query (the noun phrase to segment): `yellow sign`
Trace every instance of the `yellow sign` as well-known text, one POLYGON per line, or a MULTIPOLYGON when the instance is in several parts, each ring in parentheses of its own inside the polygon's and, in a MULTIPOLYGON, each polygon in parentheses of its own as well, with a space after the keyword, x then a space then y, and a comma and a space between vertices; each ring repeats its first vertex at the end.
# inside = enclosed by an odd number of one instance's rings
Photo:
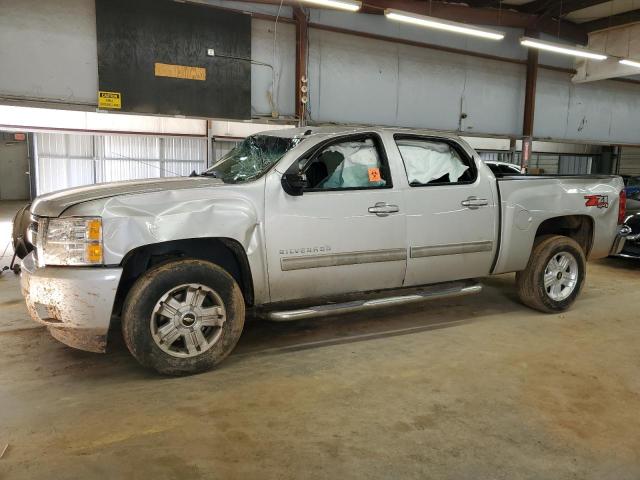
POLYGON ((99 91, 98 98, 98 107, 106 109, 121 109, 121 93, 117 92, 99 91))
POLYGON ((167 77, 192 80, 205 81, 206 79, 206 69, 201 67, 197 67, 178 65, 159 63, 155 63, 155 76, 160 77, 167 77))

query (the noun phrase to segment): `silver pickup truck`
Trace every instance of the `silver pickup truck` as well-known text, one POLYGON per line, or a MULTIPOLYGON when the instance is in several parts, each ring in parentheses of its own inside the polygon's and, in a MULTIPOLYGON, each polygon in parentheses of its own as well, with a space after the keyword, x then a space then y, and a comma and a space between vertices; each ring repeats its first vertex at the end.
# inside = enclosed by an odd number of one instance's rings
POLYGON ((315 127, 267 132, 250 136, 208 170, 196 176, 115 183, 69 189, 38 197, 24 218, 28 254, 22 262, 22 288, 31 317, 46 326, 54 337, 72 347, 103 353, 113 316, 121 318, 122 334, 131 353, 142 364, 168 374, 186 374, 210 369, 231 353, 242 332, 247 310, 279 322, 480 292, 479 277, 516 271, 516 288, 523 303, 542 312, 565 311, 577 298, 586 276, 586 260, 618 253, 625 243, 623 179, 615 176, 516 176, 496 178, 470 146, 456 136, 426 131, 384 128, 315 127))

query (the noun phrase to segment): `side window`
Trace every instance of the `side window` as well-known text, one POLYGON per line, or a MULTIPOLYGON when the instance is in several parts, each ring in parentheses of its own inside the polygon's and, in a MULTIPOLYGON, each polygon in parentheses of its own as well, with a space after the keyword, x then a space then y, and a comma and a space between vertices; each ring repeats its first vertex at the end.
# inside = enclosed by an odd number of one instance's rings
POLYGON ((486 165, 490 168, 494 175, 500 175, 503 173, 498 165, 497 165, 493 163, 486 163, 486 165))
POLYGON ((511 166, 510 166, 505 165, 501 166, 501 173, 506 176, 520 175, 521 174, 519 170, 516 166, 511 167, 511 166))
POLYGON ((408 181, 411 186, 437 185, 463 183, 470 183, 475 181, 476 175, 475 169, 468 159, 462 157, 454 147, 448 143, 443 141, 423 139, 413 137, 409 138, 396 137, 396 142, 404 163, 408 181))
POLYGON ((325 190, 348 189, 381 188, 391 185, 389 174, 378 146, 372 137, 366 137, 341 141, 325 147, 314 156, 304 169, 308 184, 308 190, 325 190))

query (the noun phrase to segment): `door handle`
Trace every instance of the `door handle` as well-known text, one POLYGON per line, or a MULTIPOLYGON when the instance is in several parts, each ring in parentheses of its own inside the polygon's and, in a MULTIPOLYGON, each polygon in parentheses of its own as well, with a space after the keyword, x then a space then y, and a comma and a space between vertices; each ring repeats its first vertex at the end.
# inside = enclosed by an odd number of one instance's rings
POLYGON ((387 216, 392 213, 396 213, 399 212, 399 207, 396 205, 391 205, 384 202, 378 202, 373 206, 368 208, 368 212, 376 214, 378 216, 383 217, 387 216))
POLYGON ((471 196, 467 198, 468 199, 462 201, 461 204, 462 206, 467 207, 471 209, 477 209, 482 206, 487 206, 488 204, 488 200, 486 199, 478 198, 474 196, 471 196))

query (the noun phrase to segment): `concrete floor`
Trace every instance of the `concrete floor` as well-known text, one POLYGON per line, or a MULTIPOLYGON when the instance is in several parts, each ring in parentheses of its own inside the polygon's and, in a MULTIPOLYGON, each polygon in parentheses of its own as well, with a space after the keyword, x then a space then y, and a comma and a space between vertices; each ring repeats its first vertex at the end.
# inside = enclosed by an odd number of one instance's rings
POLYGON ((115 478, 140 479, 322 478, 587 479, 639 479, 640 475, 640 329, 639 317, 640 263, 610 259, 589 264, 589 276, 583 295, 573 309, 561 315, 543 315, 521 306, 515 297, 512 274, 488 279, 484 294, 382 313, 289 324, 249 323, 236 352, 216 371, 186 378, 162 378, 137 366, 114 330, 109 353, 102 355, 76 351, 61 345, 28 320, 13 273, 0 276, 0 448, 10 445, 0 463, 0 479, 72 479, 115 478))

